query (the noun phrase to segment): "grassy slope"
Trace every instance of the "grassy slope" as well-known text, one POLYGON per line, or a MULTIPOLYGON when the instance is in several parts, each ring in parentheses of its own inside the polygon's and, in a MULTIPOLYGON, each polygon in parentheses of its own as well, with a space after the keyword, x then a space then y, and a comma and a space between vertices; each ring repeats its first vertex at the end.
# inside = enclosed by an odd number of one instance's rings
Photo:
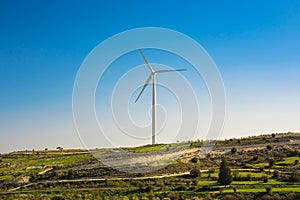
POLYGON ((165 144, 158 144, 154 145, 148 145, 136 147, 126 148, 121 148, 127 151, 133 152, 136 153, 143 153, 148 152, 161 150, 167 147, 169 145, 165 144))
MULTIPOLYGON (((90 153, 80 150, 65 150, 61 152, 59 151, 36 151, 34 154, 30 152, 16 152, 2 156, 0 164, 0 179, 11 178, 27 175, 32 172, 41 172, 48 167, 58 166, 65 166, 70 165, 91 159, 90 153), (36 152, 40 152, 37 156, 36 152)), ((272 185, 272 192, 300 192, 300 184, 292 184, 271 179, 266 183, 259 181, 233 181, 231 185, 236 187, 238 192, 244 193, 255 192, 265 192, 265 185, 272 185)), ((166 148, 167 145, 163 144, 159 144, 154 146, 145 146, 130 148, 123 148, 126 150, 137 153, 140 153, 160 150, 166 148)), ((197 186, 201 187, 204 186, 219 187, 216 181, 207 180, 208 173, 202 173, 202 178, 200 178, 197 186)), ((283 161, 276 162, 276 166, 273 168, 283 168, 287 165, 294 165, 295 160, 300 160, 298 156, 284 158, 283 161)), ((266 172, 248 172, 240 171, 239 175, 246 177, 248 173, 253 177, 272 176, 266 172)), ((260 163, 258 164, 249 164, 250 167, 258 169, 263 166, 266 167, 269 163, 260 163)), ((246 138, 241 141, 247 144, 253 142, 257 142, 257 138, 251 137, 249 142, 245 142, 246 138)), ((229 187, 224 189, 225 194, 233 192, 233 189, 229 187)), ((215 171, 214 173, 211 173, 211 177, 217 177, 219 172, 215 171)), ((174 185, 185 184, 182 182, 174 182, 174 185)), ((218 188, 210 193, 219 193, 218 188)), ((187 193, 196 191, 183 191, 180 193, 187 193)), ((95 190, 86 188, 86 191, 95 190)), ((227 145, 226 142, 220 142, 219 145, 223 143, 227 145)), ((119 188, 114 190, 124 190, 119 188)), ((260 138, 263 136, 257 136, 260 138)))
POLYGON ((35 155, 19 154, 14 153, 14 157, 9 157, 9 156, 1 158, 2 162, 0 162, 0 180, 6 178, 13 178, 30 174, 32 172, 36 172, 38 173, 43 171, 47 168, 55 166, 62 166, 71 165, 91 158, 90 154, 87 153, 83 154, 64 154, 64 152, 56 152, 55 154, 44 152, 44 154, 40 154, 39 156, 35 155))

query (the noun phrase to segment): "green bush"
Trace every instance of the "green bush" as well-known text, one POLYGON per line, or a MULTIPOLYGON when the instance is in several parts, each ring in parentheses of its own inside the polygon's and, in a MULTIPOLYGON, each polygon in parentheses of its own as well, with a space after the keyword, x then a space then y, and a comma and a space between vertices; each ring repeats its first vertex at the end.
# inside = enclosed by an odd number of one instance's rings
POLYGON ((231 150, 231 153, 234 154, 238 151, 237 150, 234 146, 231 150))
POLYGON ((267 193, 271 193, 272 187, 271 185, 267 185, 266 187, 265 185, 265 189, 267 193))
POLYGON ((196 178, 200 176, 201 174, 200 170, 195 168, 190 171, 190 176, 194 178, 196 178))
POLYGON ((197 163, 199 159, 197 157, 193 157, 190 161, 194 163, 197 163))
POLYGON ((274 148, 270 145, 267 145, 266 149, 267 147, 267 150, 272 150, 274 148))
POLYGON ((268 177, 266 176, 261 177, 263 178, 263 182, 266 183, 268 182, 268 177))
POLYGON ((293 171, 291 175, 290 181, 293 182, 300 182, 300 173, 296 171, 293 171))
POLYGON ((175 190, 178 191, 182 191, 186 190, 186 186, 182 185, 180 185, 176 187, 175 190))
POLYGON ((270 168, 274 166, 275 164, 275 160, 271 158, 270 160, 269 158, 269 166, 270 168))

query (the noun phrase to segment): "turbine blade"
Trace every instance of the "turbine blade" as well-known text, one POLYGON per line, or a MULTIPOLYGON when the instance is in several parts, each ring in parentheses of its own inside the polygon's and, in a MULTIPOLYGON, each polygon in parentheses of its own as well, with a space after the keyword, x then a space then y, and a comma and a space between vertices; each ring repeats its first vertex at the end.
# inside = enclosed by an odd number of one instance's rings
POLYGON ((143 92, 150 81, 152 76, 152 74, 150 74, 143 87, 136 100, 135 99, 135 104, 137 102, 143 92))
POLYGON ((174 70, 159 70, 154 73, 159 73, 172 72, 181 71, 185 71, 188 69, 178 69, 174 70))
POLYGON ((138 48, 139 51, 144 60, 147 65, 147 66, 152 73, 154 71, 147 60, 143 53, 141 49, 138 48))

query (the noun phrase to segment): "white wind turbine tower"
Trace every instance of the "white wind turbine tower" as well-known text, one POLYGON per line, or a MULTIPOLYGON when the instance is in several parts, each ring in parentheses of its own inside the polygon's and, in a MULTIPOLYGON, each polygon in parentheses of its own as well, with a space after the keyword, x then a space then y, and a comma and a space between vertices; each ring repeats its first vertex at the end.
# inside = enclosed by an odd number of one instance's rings
POLYGON ((150 71, 150 74, 143 87, 141 91, 135 101, 135 103, 136 103, 145 89, 146 87, 149 83, 152 77, 152 145, 155 145, 155 141, 156 123, 156 75, 160 73, 171 72, 181 71, 185 71, 186 69, 168 70, 160 70, 154 71, 153 69, 145 57, 141 49, 138 49, 145 62, 147 66, 150 71))

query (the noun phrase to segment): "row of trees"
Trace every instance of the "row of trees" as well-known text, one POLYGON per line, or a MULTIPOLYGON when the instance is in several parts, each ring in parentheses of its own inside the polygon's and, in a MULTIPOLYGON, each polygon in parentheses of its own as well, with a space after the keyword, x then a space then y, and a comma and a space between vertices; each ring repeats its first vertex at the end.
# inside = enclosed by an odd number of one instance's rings
MULTIPOLYGON (((225 158, 223 158, 219 168, 218 181, 219 184, 221 185, 225 185, 225 187, 231 183, 233 179, 232 173, 231 172, 231 168, 230 168, 228 163, 225 158)), ((296 171, 291 172, 293 173, 284 181, 299 182, 300 182, 300 173, 296 171)), ((280 179, 279 171, 275 170, 273 174, 273 178, 280 179)), ((272 159, 270 159, 269 164, 271 168, 274 164, 276 162, 272 159)), ((263 177, 264 182, 268 182, 268 177, 263 177)), ((299 161, 298 160, 297 165, 299 161)), ((250 176, 249 180, 251 178, 250 176)))

